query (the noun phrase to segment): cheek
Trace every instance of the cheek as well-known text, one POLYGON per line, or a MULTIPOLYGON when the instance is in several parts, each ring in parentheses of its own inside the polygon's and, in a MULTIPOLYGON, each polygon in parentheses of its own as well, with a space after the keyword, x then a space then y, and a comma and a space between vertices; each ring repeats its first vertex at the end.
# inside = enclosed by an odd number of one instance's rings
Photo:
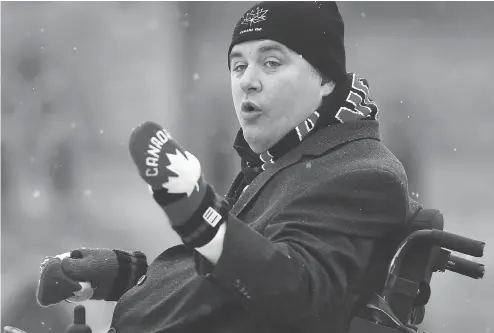
POLYGON ((296 84, 290 80, 291 81, 279 81, 275 82, 271 87, 269 95, 271 96, 270 101, 271 106, 273 110, 276 110, 277 116, 281 117, 284 114, 288 113, 295 108, 297 108, 301 93, 300 89, 300 85, 296 84))
POLYGON ((238 84, 232 79, 231 82, 231 92, 234 105, 236 110, 238 109, 241 102, 242 94, 241 95, 241 90, 238 84))

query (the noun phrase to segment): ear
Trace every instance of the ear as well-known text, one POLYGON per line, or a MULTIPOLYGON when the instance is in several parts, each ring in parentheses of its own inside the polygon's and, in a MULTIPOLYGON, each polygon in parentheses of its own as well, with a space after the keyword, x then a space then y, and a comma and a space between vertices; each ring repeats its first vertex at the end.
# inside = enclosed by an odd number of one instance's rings
POLYGON ((321 82, 321 96, 323 97, 327 96, 332 93, 335 87, 335 82, 331 80, 326 80, 321 82))

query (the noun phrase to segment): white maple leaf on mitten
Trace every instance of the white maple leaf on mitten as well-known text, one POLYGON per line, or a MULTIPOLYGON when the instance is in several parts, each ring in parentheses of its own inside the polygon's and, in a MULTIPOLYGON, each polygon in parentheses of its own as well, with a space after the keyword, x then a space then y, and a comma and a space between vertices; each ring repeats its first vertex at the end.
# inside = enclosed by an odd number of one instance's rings
POLYGON ((167 182, 163 183, 162 186, 167 189, 169 193, 186 193, 189 198, 194 190, 194 189, 199 190, 199 186, 198 182, 201 175, 201 168, 200 163, 195 156, 187 151, 185 151, 185 155, 178 149, 176 149, 176 154, 165 153, 170 163, 167 167, 170 171, 174 172, 178 176, 170 176, 167 182))

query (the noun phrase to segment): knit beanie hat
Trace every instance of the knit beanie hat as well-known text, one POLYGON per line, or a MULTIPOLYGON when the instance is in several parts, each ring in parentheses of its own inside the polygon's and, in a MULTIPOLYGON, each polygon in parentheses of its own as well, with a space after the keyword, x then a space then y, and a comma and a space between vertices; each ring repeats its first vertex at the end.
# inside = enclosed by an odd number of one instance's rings
POLYGON ((335 2, 293 1, 288 2, 271 1, 257 3, 245 13, 238 22, 234 29, 231 43, 228 52, 229 57, 233 47, 237 44, 248 41, 267 39, 279 42, 302 56, 323 75, 336 82, 346 78, 346 64, 344 42, 344 23, 335 2))

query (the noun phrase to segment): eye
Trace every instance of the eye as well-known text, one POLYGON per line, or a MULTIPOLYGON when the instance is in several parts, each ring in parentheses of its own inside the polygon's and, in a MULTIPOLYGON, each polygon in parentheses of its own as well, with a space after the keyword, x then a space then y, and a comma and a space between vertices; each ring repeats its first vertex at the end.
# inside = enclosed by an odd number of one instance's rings
POLYGON ((235 72, 239 72, 244 71, 247 66, 246 65, 241 63, 238 63, 234 65, 232 69, 235 72))
POLYGON ((265 62, 265 66, 269 68, 275 68, 280 66, 282 64, 278 62, 273 60, 269 60, 265 62))

